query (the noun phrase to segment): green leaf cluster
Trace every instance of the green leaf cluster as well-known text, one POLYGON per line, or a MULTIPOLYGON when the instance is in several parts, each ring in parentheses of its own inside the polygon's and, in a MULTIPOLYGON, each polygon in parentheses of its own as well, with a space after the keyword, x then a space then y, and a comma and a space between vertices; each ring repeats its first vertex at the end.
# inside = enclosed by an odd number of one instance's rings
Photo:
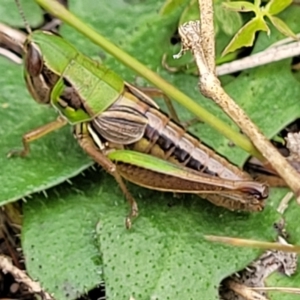
POLYGON ((270 29, 266 22, 265 17, 267 17, 277 30, 286 36, 296 39, 298 38, 283 20, 275 16, 287 8, 292 2, 292 0, 272 0, 268 2, 266 6, 261 6, 261 0, 257 0, 252 3, 245 1, 240 1, 224 2, 223 7, 232 11, 239 12, 251 12, 255 14, 255 15, 250 21, 240 28, 231 41, 223 51, 223 56, 230 52, 232 52, 242 47, 248 47, 253 45, 255 38, 256 33, 259 31, 265 31, 269 36, 270 32, 270 29))

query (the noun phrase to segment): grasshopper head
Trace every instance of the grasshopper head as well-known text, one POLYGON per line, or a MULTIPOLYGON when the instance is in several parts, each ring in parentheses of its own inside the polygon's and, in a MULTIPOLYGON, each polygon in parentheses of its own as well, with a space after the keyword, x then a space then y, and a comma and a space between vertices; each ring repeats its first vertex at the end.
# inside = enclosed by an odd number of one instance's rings
MULTIPOLYGON (((27 21, 23 10, 21 6, 20 0, 15 0, 17 6, 21 17, 23 20, 28 35, 24 43, 23 39, 23 49, 24 71, 24 75, 28 90, 34 99, 39 103, 46 104, 50 104, 50 96, 52 89, 60 77, 50 70, 46 63, 41 50, 41 46, 37 43, 35 38, 36 32, 40 32, 43 36, 45 32, 39 31, 33 32, 30 27, 27 21)), ((48 44, 47 40, 45 44, 48 44)))
POLYGON ((28 90, 32 96, 38 103, 45 104, 50 104, 50 97, 51 91, 53 87, 59 78, 56 74, 49 69, 44 61, 42 53, 38 45, 31 40, 31 35, 29 35, 25 42, 24 47, 24 75, 28 90))

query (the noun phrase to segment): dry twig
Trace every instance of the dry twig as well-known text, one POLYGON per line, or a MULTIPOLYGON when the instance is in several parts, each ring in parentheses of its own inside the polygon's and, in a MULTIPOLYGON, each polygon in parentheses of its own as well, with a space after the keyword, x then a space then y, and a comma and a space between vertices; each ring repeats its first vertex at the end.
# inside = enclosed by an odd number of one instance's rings
POLYGON ((263 291, 274 291, 286 293, 293 294, 300 294, 300 288, 283 287, 253 287, 252 290, 263 291))
MULTIPOLYGON (((252 68, 281 60, 299 55, 300 55, 300 42, 299 41, 295 42, 286 44, 278 43, 275 44, 263 51, 228 63, 225 63, 217 67, 216 70, 217 75, 219 76, 232 73, 243 70, 252 68)), ((288 40, 286 39, 281 42, 285 42, 288 40)), ((300 37, 300 34, 296 35, 300 37)))
POLYGON ((269 300, 265 296, 260 294, 254 290, 253 290, 249 287, 243 284, 241 284, 233 280, 231 280, 227 282, 227 287, 246 300, 269 300))
POLYGON ((14 277, 17 282, 21 282, 27 286, 30 291, 30 292, 41 295, 42 299, 47 300, 53 300, 53 299, 48 293, 43 290, 39 283, 34 281, 23 271, 14 266, 9 258, 3 255, 0 255, 0 269, 4 274, 9 273, 14 277))
POLYGON ((199 0, 201 7, 201 21, 191 21, 180 26, 179 31, 182 41, 182 50, 175 58, 180 57, 185 51, 190 50, 194 56, 197 67, 200 75, 199 82, 199 89, 202 94, 216 102, 223 110, 239 127, 251 140, 256 148, 261 152, 264 157, 275 170, 286 182, 295 194, 299 203, 300 201, 300 175, 286 160, 260 131, 244 112, 223 89, 218 79, 211 66, 211 60, 205 56, 209 54, 210 45, 206 44, 207 40, 202 38, 204 31, 202 34, 202 24, 205 24, 205 32, 213 32, 213 29, 209 30, 206 26, 212 26, 214 22, 206 20, 213 17, 211 11, 205 11, 210 7, 207 3, 204 6, 204 2, 213 2, 208 0, 204 1, 199 0))
POLYGON ((283 198, 280 203, 277 209, 277 210, 280 214, 284 214, 285 211, 288 207, 288 205, 290 201, 293 197, 293 193, 292 192, 288 192, 283 198))
POLYGON ((202 35, 202 39, 205 40, 205 43, 206 47, 202 50, 204 50, 204 54, 209 70, 213 73, 215 73, 215 41, 214 39, 215 35, 214 31, 213 14, 213 1, 199 1, 199 11, 202 12, 202 11, 206 12, 206 17, 201 20, 202 35))

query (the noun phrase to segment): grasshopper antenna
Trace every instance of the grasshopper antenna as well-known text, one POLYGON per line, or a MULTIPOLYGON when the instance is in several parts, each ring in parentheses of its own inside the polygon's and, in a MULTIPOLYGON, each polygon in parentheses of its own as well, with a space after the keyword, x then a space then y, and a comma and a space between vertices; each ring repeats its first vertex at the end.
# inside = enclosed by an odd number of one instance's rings
POLYGON ((26 18, 20 2, 20 0, 15 0, 15 2, 19 11, 21 17, 24 23, 25 28, 28 34, 31 34, 32 32, 28 22, 26 18))

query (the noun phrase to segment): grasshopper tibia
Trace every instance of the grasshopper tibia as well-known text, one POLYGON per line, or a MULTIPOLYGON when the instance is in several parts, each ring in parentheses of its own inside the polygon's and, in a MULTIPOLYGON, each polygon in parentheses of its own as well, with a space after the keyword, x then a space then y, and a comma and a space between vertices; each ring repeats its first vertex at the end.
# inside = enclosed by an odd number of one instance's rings
POLYGON ((105 156, 101 151, 98 146, 96 146, 93 138, 88 130, 88 123, 80 123, 74 126, 74 135, 82 149, 95 161, 106 170, 109 174, 113 176, 119 185, 122 191, 126 198, 126 199, 130 206, 130 212, 126 218, 125 224, 128 229, 131 227, 132 219, 138 216, 138 206, 135 200, 130 193, 127 188, 122 178, 118 172, 114 163, 105 156))
POLYGON ((154 87, 139 87, 138 89, 142 91, 143 93, 152 98, 155 97, 162 97, 168 109, 171 118, 179 124, 181 123, 176 111, 176 110, 173 105, 171 100, 165 93, 158 89, 154 87))
POLYGON ((34 141, 44 136, 53 131, 61 128, 67 124, 67 120, 60 116, 56 119, 56 120, 41 126, 30 131, 22 136, 23 149, 21 150, 11 150, 7 155, 7 157, 19 156, 24 157, 28 155, 30 151, 30 149, 29 144, 34 141))
MULTIPOLYGON (((193 118, 190 120, 184 122, 180 121, 180 118, 179 118, 175 108, 170 98, 162 91, 157 88, 153 87, 138 87, 138 89, 151 98, 156 97, 162 97, 167 107, 170 117, 171 115, 172 120, 176 122, 181 125, 181 126, 187 130, 190 126, 199 122, 202 122, 197 118, 193 118)), ((134 94, 133 86, 129 85, 131 86, 128 86, 130 91, 134 94)))

